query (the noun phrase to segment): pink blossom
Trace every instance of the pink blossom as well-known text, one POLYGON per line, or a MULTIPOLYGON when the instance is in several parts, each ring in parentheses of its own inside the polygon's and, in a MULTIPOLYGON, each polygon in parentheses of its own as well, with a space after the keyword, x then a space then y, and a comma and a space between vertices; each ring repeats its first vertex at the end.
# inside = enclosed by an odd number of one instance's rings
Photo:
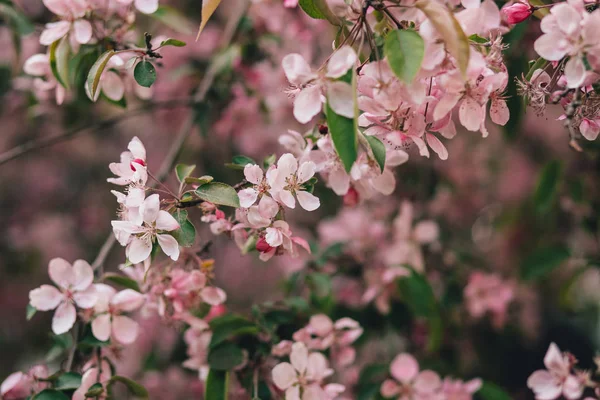
POLYGON ((122 314, 126 312, 131 312, 140 308, 144 302, 144 295, 131 289, 126 289, 117 293, 115 289, 105 284, 95 284, 98 295, 98 301, 94 308, 94 318, 92 322, 92 332, 97 339, 103 341, 108 341, 111 337, 124 344, 130 344, 134 342, 137 336, 138 330, 138 324, 130 318, 122 314))
POLYGON ((69 331, 75 323, 76 317, 76 311, 75 304, 82 309, 87 309, 94 306, 98 298, 95 288, 92 284, 94 276, 91 266, 85 260, 76 260, 72 265, 60 258, 55 258, 50 261, 48 269, 51 280, 59 287, 44 285, 29 292, 30 305, 40 311, 47 311, 56 309, 52 323, 52 331, 58 335, 69 331))
POLYGON ((403 353, 395 357, 390 367, 390 373, 394 379, 386 379, 381 386, 380 393, 385 397, 389 397, 401 400, 420 400, 443 399, 443 394, 440 392, 442 384, 441 380, 437 373, 430 370, 419 371, 419 364, 411 354, 403 353))
POLYGON ((572 374, 572 368, 576 361, 569 353, 562 353, 555 343, 551 343, 547 352, 544 358, 544 364, 547 369, 535 371, 528 379, 527 386, 533 390, 538 400, 552 400, 560 397, 561 395, 570 400, 579 399, 583 393, 584 387, 584 382, 579 376, 572 374))
POLYGON ((92 26, 89 21, 84 18, 89 6, 85 0, 43 0, 45 6, 54 13, 62 18, 63 20, 46 24, 45 28, 40 37, 40 44, 48 46, 70 33, 70 42, 77 52, 78 45, 88 43, 92 38, 92 26))
POLYGON ((468 285, 465 288, 464 293, 467 308, 472 317, 478 318, 482 316, 487 312, 490 312, 494 318, 495 323, 499 326, 503 324, 508 307, 514 296, 514 289, 512 283, 503 281, 497 274, 487 274, 477 271, 470 274, 468 285))
POLYGON ((116 238, 122 246, 127 246, 126 250, 126 254, 129 261, 135 264, 145 261, 151 254, 153 244, 156 240, 165 254, 175 261, 179 258, 179 246, 175 238, 172 235, 164 233, 173 231, 179 228, 179 224, 172 215, 165 211, 160 209, 160 199, 158 194, 153 194, 145 199, 139 208, 139 212, 142 218, 143 223, 137 223, 130 221, 112 221, 113 230, 116 238))
POLYGON ((25 61, 23 68, 24 72, 27 74, 35 77, 33 84, 36 93, 49 91, 51 90, 55 90, 55 98, 58 105, 62 104, 65 98, 66 92, 64 87, 58 83, 51 70, 50 65, 49 56, 46 54, 34 54, 25 61))
POLYGON ((278 159, 277 167, 269 183, 271 187, 270 191, 274 198, 288 207, 294 209, 296 202, 294 196, 295 195, 302 208, 308 211, 315 211, 320 205, 319 199, 311 193, 305 190, 303 185, 314 176, 316 168, 315 164, 311 161, 305 162, 299 165, 295 157, 291 153, 286 153, 278 159))
POLYGON ((531 5, 523 2, 517 2, 503 7, 501 11, 504 15, 508 24, 516 24, 525 21, 533 12, 531 5))
POLYGON ((442 391, 445 399, 452 400, 472 400, 473 394, 477 392, 481 387, 483 383, 481 379, 476 378, 466 382, 460 380, 456 380, 449 378, 444 378, 442 385, 442 391))

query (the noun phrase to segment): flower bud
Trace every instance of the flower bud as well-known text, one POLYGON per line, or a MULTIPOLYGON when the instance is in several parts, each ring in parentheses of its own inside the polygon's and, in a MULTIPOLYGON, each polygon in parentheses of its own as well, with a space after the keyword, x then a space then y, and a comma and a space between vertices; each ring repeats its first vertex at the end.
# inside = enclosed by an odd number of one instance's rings
POLYGON ((518 2, 509 6, 501 8, 508 24, 516 24, 522 22, 528 18, 533 12, 531 5, 522 2, 518 2))
POLYGON ((350 187, 346 194, 345 194, 343 198, 343 202, 345 206, 352 207, 356 206, 359 202, 359 200, 360 200, 358 191, 354 188, 350 187))
POLYGON ((258 252, 264 253, 269 252, 272 248, 266 241, 264 237, 260 237, 262 238, 259 238, 256 244, 256 248, 258 252))

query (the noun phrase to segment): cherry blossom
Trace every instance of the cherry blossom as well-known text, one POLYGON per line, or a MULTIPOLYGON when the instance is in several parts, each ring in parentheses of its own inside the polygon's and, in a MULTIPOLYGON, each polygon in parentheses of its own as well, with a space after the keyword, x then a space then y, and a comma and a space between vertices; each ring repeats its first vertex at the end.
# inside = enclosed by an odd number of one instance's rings
POLYGON ((390 373, 394 379, 388 379, 383 382, 380 391, 383 396, 393 398, 400 400, 418 400, 439 399, 443 398, 440 392, 442 386, 442 382, 439 376, 434 372, 430 370, 426 370, 420 371, 418 363, 412 355, 406 353, 402 353, 395 357, 390 367, 390 373))
POLYGON ((270 181, 271 193, 276 199, 290 208, 295 208, 295 200, 294 195, 296 196, 301 207, 308 211, 315 211, 320 205, 319 199, 311 193, 305 190, 303 185, 314 176, 316 167, 312 161, 305 162, 299 165, 295 157, 291 153, 286 153, 279 158, 273 179, 270 181))
POLYGON ((143 222, 139 224, 129 221, 112 221, 113 230, 117 239, 122 246, 127 246, 126 250, 126 254, 129 261, 135 264, 145 261, 150 255, 152 251, 153 243, 157 242, 165 254, 175 261, 179 258, 179 246, 176 240, 172 235, 165 233, 173 231, 179 228, 179 224, 172 215, 165 211, 160 209, 160 199, 158 194, 153 194, 145 199, 139 208, 143 222))
POLYGON ((518 1, 512 4, 504 6, 501 10, 509 24, 516 24, 524 21, 532 15, 533 11, 531 5, 524 2, 518 1))
POLYGON ((505 319, 509 303, 513 300, 514 294, 514 289, 512 283, 503 281, 497 274, 486 274, 479 272, 473 272, 469 277, 469 281, 464 290, 467 308, 471 316, 478 318, 482 316, 487 312, 491 313, 497 326, 502 326, 505 319))
POLYGON ((71 45, 75 46, 88 43, 92 38, 92 26, 89 21, 84 18, 89 6, 85 0, 43 0, 44 5, 54 13, 62 18, 62 21, 55 22, 46 24, 46 26, 40 37, 40 43, 47 46, 69 34, 71 45))
POLYGON ((123 186, 133 184, 143 186, 146 184, 148 178, 146 166, 146 151, 144 146, 140 140, 135 136, 128 144, 128 151, 121 153, 121 158, 119 163, 111 163, 109 166, 110 169, 118 178, 108 178, 107 181, 111 183, 123 186))
POLYGON ((58 335, 69 331, 75 323, 77 311, 75 305, 83 309, 94 307, 98 298, 93 282, 94 274, 90 265, 85 260, 76 260, 72 265, 63 259, 55 258, 50 261, 48 269, 50 278, 59 288, 45 284, 29 293, 30 305, 40 311, 47 311, 56 309, 52 323, 52 331, 58 335))
POLYGON ((560 397, 561 395, 568 399, 579 399, 583 393, 584 387, 584 381, 578 376, 572 373, 572 368, 576 361, 569 353, 562 353, 555 343, 551 343, 544 358, 544 364, 547 369, 535 371, 529 378, 526 385, 533 390, 538 400, 552 400, 560 397))
POLYGON ((275 366, 272 372, 273 381, 278 388, 284 391, 286 400, 300 399, 305 400, 309 400, 319 398, 323 398, 320 394, 322 391, 320 384, 327 377, 333 374, 333 370, 329 369, 327 363, 327 359, 321 353, 313 352, 311 354, 303 343, 297 342, 292 345, 292 349, 290 355, 290 363, 286 362, 281 363, 275 366))
POLYGON ((117 293, 115 289, 105 284, 95 284, 98 295, 98 300, 94 308, 94 318, 92 322, 92 332, 97 339, 103 341, 108 341, 111 337, 124 344, 129 344, 136 340, 138 329, 138 324, 129 317, 122 315, 125 312, 131 312, 136 310, 142 306, 144 302, 144 295, 131 289, 126 289, 117 293))

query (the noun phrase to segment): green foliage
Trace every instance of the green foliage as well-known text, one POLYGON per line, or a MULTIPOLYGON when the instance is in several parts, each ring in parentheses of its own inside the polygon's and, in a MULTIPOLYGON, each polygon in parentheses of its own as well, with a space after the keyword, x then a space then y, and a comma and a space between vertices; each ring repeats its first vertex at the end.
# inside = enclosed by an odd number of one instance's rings
POLYGON ((495 384, 488 381, 485 381, 480 389, 476 394, 476 397, 482 400, 511 400, 511 396, 499 386, 495 384))
POLYGON ((190 176, 196 167, 197 166, 193 165, 178 164, 175 168, 177 178, 180 183, 184 183, 186 179, 190 176))
POLYGON ((104 273, 103 280, 110 282, 122 287, 131 289, 136 291, 141 292, 140 288, 137 282, 131 278, 128 277, 121 274, 113 273, 104 273))
POLYGON ((142 60, 135 65, 134 72, 134 77, 136 81, 140 86, 147 87, 151 87, 156 80, 156 71, 154 66, 150 61, 142 60))
POLYGON ((69 400, 69 397, 68 397, 63 393, 57 390, 50 389, 46 389, 31 397, 31 400, 69 400))
POLYGON ((107 390, 110 394, 112 391, 112 387, 117 383, 121 383, 125 385, 130 393, 136 397, 142 399, 147 399, 149 395, 145 387, 134 381, 126 377, 116 375, 111 377, 107 384, 107 390))
POLYGON ((205 399, 210 400, 228 400, 228 395, 229 377, 228 372, 222 371, 218 371, 211 369, 208 374, 205 386, 205 399))
POLYGON ((326 19, 331 23, 335 25, 340 25, 340 21, 330 9, 326 1, 324 0, 299 0, 299 4, 302 9, 306 14, 315 19, 326 19))
POLYGON ((545 165, 540 174, 534 195, 533 200, 536 211, 540 214, 547 213, 552 207, 556 199, 562 173, 562 165, 560 161, 554 160, 545 165))
POLYGON ((201 199, 215 204, 237 208, 240 207, 238 195, 234 188, 224 183, 216 182, 211 182, 201 186, 196 189, 195 194, 201 199))
POLYGON ((402 297, 413 314, 418 317, 422 317, 427 320, 429 327, 429 331, 428 350, 432 352, 438 349, 441 344, 443 329, 441 314, 440 309, 432 289, 426 277, 410 268, 410 275, 399 278, 398 283, 399 290, 402 297))
POLYGON ((49 58, 51 70, 54 76, 62 86, 68 89, 69 87, 69 70, 70 48, 67 35, 51 44, 49 48, 49 58))
POLYGON ((192 222, 188 218, 188 211, 179 209, 172 214, 174 218, 179 222, 180 228, 170 234, 176 239, 180 246, 184 247, 188 247, 192 246, 195 242, 196 235, 196 231, 195 227, 192 222))
POLYGON ((570 256, 570 252, 568 248, 562 245, 555 245, 536 249, 524 259, 521 265, 521 277, 525 280, 535 280, 546 276, 553 270, 566 261, 570 256))
POLYGON ((176 39, 168 38, 160 43, 161 48, 162 47, 167 46, 182 47, 186 46, 186 43, 182 41, 176 39))
POLYGON ((397 29, 388 33, 385 39, 384 50, 389 64, 392 70, 398 78, 407 83, 411 83, 419 72, 424 55, 425 46, 424 41, 416 31, 410 30, 401 30, 397 29))
POLYGON ((30 304, 27 304, 26 309, 26 317, 27 321, 31 320, 36 313, 37 311, 37 309, 30 304))
POLYGON ((373 136, 366 136, 365 137, 371 148, 374 157, 380 167, 381 172, 383 172, 385 166, 386 158, 386 151, 385 146, 377 137, 373 136))
POLYGON ((358 154, 357 133, 356 125, 354 120, 340 115, 336 114, 328 104, 326 105, 327 121, 330 134, 336 150, 347 172, 349 172, 357 158, 358 154))
POLYGON ((25 36, 30 34, 34 32, 35 28, 31 21, 21 12, 16 8, 12 1, 8 0, 2 0, 0 3, 0 18, 1 16, 18 36, 25 36))
POLYGON ((257 164, 252 158, 242 155, 237 155, 232 158, 232 163, 226 164, 226 166, 232 169, 244 169, 245 165, 250 164, 257 164))
POLYGON ((105 69, 107 64, 112 57, 116 52, 113 50, 108 50, 99 57, 92 66, 88 73, 85 86, 86 93, 91 100, 95 102, 98 98, 99 94, 99 85, 101 76, 105 69))
POLYGON ((216 347, 222 343, 235 337, 246 335, 251 335, 256 334, 260 331, 257 325, 245 318, 234 314, 228 314, 211 320, 209 324, 213 333, 209 348, 211 349, 216 347))
POLYGON ((207 360, 211 370, 225 371, 230 370, 240 365, 244 362, 244 354, 241 348, 236 344, 229 342, 224 342, 210 349, 207 360))
POLYGON ((53 386, 55 390, 73 390, 78 388, 81 384, 82 377, 80 374, 72 372, 65 372, 58 377, 55 382, 53 386))

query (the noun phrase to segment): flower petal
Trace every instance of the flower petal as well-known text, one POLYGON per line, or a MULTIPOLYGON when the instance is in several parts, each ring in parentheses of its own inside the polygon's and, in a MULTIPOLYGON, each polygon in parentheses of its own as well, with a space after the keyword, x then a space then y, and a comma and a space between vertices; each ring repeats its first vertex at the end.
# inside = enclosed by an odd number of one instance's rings
POLYGON ((285 390, 289 388, 295 383, 297 382, 297 374, 295 368, 289 363, 285 362, 279 364, 274 367, 272 371, 272 375, 273 381, 278 388, 282 390, 285 390))
POLYGON ((305 191, 297 191, 296 194, 298 201, 303 209, 307 211, 313 211, 319 208, 320 204, 320 199, 309 192, 305 191))
POLYGON ((55 312, 52 322, 52 331, 57 335, 59 335, 68 332, 73 326, 75 322, 76 318, 76 311, 75 307, 72 303, 68 302, 62 302, 58 307, 55 312))
POLYGON ((419 371, 419 366, 415 358, 411 355, 406 353, 402 353, 395 357, 390 367, 390 371, 392 376, 397 380, 404 383, 410 382, 412 380, 416 377, 419 371))
POLYGON ((101 314, 94 318, 91 324, 92 334, 93 332, 94 337, 101 341, 106 341, 110 338, 111 328, 111 318, 109 314, 101 314))
POLYGON ((177 241, 173 236, 164 234, 157 235, 158 242, 163 252, 173 260, 176 261, 179 257, 180 250, 179 249, 179 245, 177 241))
POLYGON ((354 94, 351 86, 347 83, 339 81, 331 83, 327 85, 327 97, 329 105, 336 114, 349 118, 354 118, 354 94))
POLYGON ((138 333, 138 325, 135 321, 128 317, 124 316, 114 316, 112 320, 112 336, 118 341, 123 344, 130 344, 134 342, 137 337, 138 333))
POLYGON ((171 231, 176 230, 180 228, 180 226, 176 219, 170 214, 164 210, 160 210, 156 219, 156 228, 160 230, 167 231, 171 231))
POLYGON ((42 311, 46 311, 51 310, 55 308, 60 304, 64 297, 62 293, 58 289, 53 286, 49 285, 43 285, 29 292, 30 305, 38 310, 42 311))

